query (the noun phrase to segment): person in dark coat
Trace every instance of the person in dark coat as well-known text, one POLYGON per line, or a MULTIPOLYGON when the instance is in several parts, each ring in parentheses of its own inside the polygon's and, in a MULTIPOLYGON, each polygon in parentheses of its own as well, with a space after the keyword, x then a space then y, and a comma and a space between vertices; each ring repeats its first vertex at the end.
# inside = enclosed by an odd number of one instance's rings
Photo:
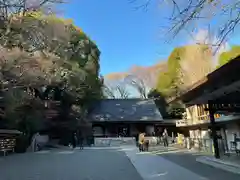
POLYGON ((83 134, 81 132, 80 130, 79 135, 79 146, 81 151, 83 148, 83 139, 84 141, 83 134))
POLYGON ((168 147, 168 134, 167 129, 164 129, 163 136, 163 142, 165 147, 168 147))
POLYGON ((72 144, 73 148, 76 148, 77 143, 78 139, 77 141, 77 136, 75 132, 73 135, 73 139, 72 144))
POLYGON ((148 151, 149 149, 149 140, 146 140, 144 143, 144 151, 148 151))
POLYGON ((135 135, 136 147, 139 147, 139 142, 138 144, 139 139, 139 135, 137 134, 135 135))

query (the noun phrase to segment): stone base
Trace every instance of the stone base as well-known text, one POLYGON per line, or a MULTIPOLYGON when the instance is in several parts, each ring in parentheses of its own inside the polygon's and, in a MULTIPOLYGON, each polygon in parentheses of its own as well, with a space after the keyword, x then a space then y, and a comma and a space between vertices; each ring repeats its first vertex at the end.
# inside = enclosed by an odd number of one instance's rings
POLYGON ((112 137, 108 138, 94 138, 94 145, 97 146, 105 147, 110 146, 115 146, 130 145, 135 145, 136 143, 135 138, 129 137, 112 137))

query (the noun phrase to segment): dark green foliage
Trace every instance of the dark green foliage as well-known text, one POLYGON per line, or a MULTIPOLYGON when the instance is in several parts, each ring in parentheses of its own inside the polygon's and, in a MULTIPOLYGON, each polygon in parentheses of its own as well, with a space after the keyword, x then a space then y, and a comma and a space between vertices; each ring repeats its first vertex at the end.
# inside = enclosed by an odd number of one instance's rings
POLYGON ((166 72, 162 72, 160 73, 157 81, 157 85, 156 89, 164 95, 166 96, 172 94, 173 91, 178 91, 179 87, 178 88, 179 82, 179 74, 180 64, 181 58, 185 50, 185 48, 183 47, 178 47, 180 48, 175 48, 170 55, 167 62, 168 66, 168 68, 166 72))
POLYGON ((26 152, 28 147, 29 147, 30 143, 28 137, 24 135, 20 135, 22 136, 17 137, 16 141, 15 152, 18 153, 24 153, 26 152))
POLYGON ((175 102, 171 104, 169 104, 166 102, 166 98, 162 93, 155 89, 153 89, 149 92, 148 97, 149 98, 154 98, 155 103, 164 119, 181 119, 182 117, 182 115, 185 111, 183 104, 179 102, 175 102))
POLYGON ((164 96, 163 96, 161 92, 159 92, 155 89, 153 89, 149 92, 148 97, 148 98, 152 98, 156 99, 154 100, 156 105, 158 108, 160 112, 163 117, 164 118, 168 117, 168 113, 167 111, 168 105, 166 101, 164 96))
MULTIPOLYGON (((78 28, 71 22, 67 20, 58 18, 55 15, 47 16, 39 12, 34 12, 30 13, 26 13, 25 16, 19 16, 13 17, 0 28, 0 46, 11 51, 6 51, 7 63, 3 64, 1 82, 4 99, 5 113, 3 118, 7 123, 9 127, 16 128, 24 132, 29 135, 44 128, 47 124, 64 126, 77 126, 76 118, 82 118, 92 101, 102 97, 102 80, 99 76, 99 71, 100 67, 99 62, 100 51, 98 49, 96 44, 92 41, 78 28), (25 67, 31 69, 33 63, 35 66, 40 65, 36 72, 37 76, 33 76, 35 71, 21 75, 20 74, 17 67, 22 66, 23 63, 30 65, 25 67), (52 109, 58 112, 58 116, 53 118, 54 120, 47 120, 50 122, 45 122, 47 109, 52 109), (49 101, 51 105, 59 101, 61 104, 45 107, 45 101, 49 101), (74 111, 71 106, 74 105, 79 106, 80 111, 74 111), (20 81, 21 88, 15 88, 20 81), (62 121, 69 121, 69 125, 66 125, 66 122, 62 123, 62 121), (16 49, 21 49, 21 51, 16 51, 16 49)), ((23 71, 30 72, 30 71, 23 66, 23 71)))

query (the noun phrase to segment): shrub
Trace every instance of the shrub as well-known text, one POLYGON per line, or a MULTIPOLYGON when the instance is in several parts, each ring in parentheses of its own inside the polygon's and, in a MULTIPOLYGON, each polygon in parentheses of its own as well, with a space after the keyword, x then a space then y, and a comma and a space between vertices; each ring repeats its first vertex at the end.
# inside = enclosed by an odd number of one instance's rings
POLYGON ((15 152, 18 153, 25 153, 27 150, 29 144, 28 141, 28 137, 23 135, 21 136, 19 136, 16 140, 15 152))

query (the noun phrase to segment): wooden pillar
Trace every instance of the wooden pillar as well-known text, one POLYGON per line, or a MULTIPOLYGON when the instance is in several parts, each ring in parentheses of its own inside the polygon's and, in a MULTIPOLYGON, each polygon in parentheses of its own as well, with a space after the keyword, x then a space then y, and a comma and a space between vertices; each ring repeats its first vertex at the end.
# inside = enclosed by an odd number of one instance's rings
POLYGON ((216 130, 216 124, 214 115, 215 113, 215 109, 214 109, 212 101, 210 101, 208 102, 209 106, 209 112, 210 120, 212 135, 214 150, 214 154, 215 158, 219 159, 220 157, 219 149, 218 144, 218 140, 216 130))

